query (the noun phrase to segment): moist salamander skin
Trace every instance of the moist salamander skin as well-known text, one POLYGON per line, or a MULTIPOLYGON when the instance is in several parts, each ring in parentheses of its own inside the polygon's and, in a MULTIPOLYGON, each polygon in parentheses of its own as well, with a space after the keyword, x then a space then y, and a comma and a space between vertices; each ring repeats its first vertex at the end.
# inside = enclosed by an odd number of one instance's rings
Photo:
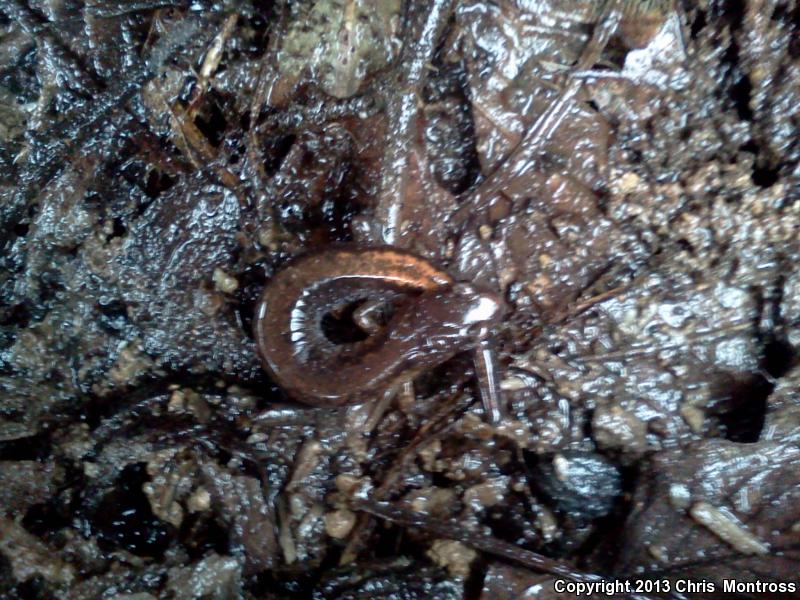
POLYGON ((254 332, 262 363, 278 384, 295 399, 314 406, 333 406, 358 402, 434 366, 475 345, 475 331, 498 323, 504 311, 503 301, 497 296, 464 283, 455 283, 449 275, 421 257, 393 248, 338 248, 305 256, 276 274, 266 287, 256 308, 254 332), (326 315, 363 300, 397 303, 397 309, 385 327, 362 341, 336 344, 325 335, 322 324, 326 315))

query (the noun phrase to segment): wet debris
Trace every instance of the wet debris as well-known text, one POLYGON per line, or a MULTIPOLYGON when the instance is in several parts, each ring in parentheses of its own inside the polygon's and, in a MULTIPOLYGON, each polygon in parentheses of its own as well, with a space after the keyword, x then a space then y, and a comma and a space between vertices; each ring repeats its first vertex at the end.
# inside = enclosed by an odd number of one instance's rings
POLYGON ((208 489, 212 506, 230 529, 231 543, 240 547, 246 559, 246 568, 251 572, 258 572, 271 568, 277 559, 278 543, 275 531, 276 527, 274 510, 267 505, 263 497, 259 480, 253 477, 243 476, 233 476, 220 470, 212 464, 204 467, 203 471, 205 484, 208 489))
POLYGON ((193 565, 171 569, 168 574, 167 590, 174 598, 182 600, 195 600, 201 598, 210 598, 216 600, 222 600, 235 597, 241 585, 241 566, 233 557, 224 557, 212 553, 193 565))
POLYGON ((408 559, 401 558, 382 562, 368 563, 359 571, 345 570, 328 575, 320 585, 313 591, 312 598, 316 600, 340 599, 355 600, 375 597, 376 593, 389 597, 421 598, 426 597, 434 597, 446 600, 462 598, 461 583, 448 578, 441 570, 430 566, 423 566, 408 559))
POLYGON ((795 538, 797 479, 794 467, 798 452, 794 445, 777 442, 739 444, 723 440, 709 440, 681 449, 662 453, 654 458, 648 483, 638 488, 633 500, 633 510, 624 528, 625 548, 619 558, 618 568, 626 572, 653 573, 672 579, 684 578, 721 582, 722 578, 779 581, 791 576, 797 557, 793 546, 795 538))
POLYGON ((622 487, 621 475, 617 467, 601 455, 574 451, 567 451, 550 456, 540 456, 531 461, 529 480, 553 505, 556 510, 565 512, 572 518, 579 520, 589 520, 608 515, 621 495, 622 487))
POLYGON ((553 587, 553 581, 548 575, 536 574, 529 571, 497 562, 489 565, 484 580, 480 596, 481 600, 489 600, 493 598, 507 598, 522 597, 540 600, 554 599, 559 597, 553 587))
POLYGON ((57 587, 70 585, 76 578, 75 568, 58 558, 53 558, 51 549, 37 538, 29 533, 20 525, 10 519, 2 518, 0 522, 0 552, 11 567, 12 575, 17 582, 24 583, 36 577, 40 577, 45 581, 57 587))
MULTIPOLYGON (((277 56, 278 80, 276 84, 277 89, 291 88, 303 80, 304 73, 324 91, 335 98, 346 98, 355 94, 367 78, 385 67, 398 55, 400 48, 401 0, 384 0, 374 3, 362 1, 322 0, 305 4, 300 3, 292 6, 288 27, 277 56)), ((286 100, 275 93, 271 103, 280 104, 286 100)))
POLYGON ((58 488, 65 475, 62 468, 53 463, 43 463, 33 460, 21 460, 17 461, 0 461, 0 479, 3 483, 0 493, 0 506, 6 515, 24 514, 33 505, 44 503, 57 492, 58 488))
POLYGON ((784 0, 636 1, 310 0, 299 2, 166 1, 33 3, 10 0, 0 10, 0 597, 145 600, 156 598, 556 598, 555 578, 594 583, 616 579, 797 579, 800 302, 799 8, 784 0), (289 259, 330 244, 388 244, 417 253, 459 278, 501 292, 510 309, 497 338, 505 420, 488 424, 476 401, 473 367, 464 355, 422 374, 393 396, 331 411, 294 404, 263 372, 252 341, 252 314, 265 284, 289 259))

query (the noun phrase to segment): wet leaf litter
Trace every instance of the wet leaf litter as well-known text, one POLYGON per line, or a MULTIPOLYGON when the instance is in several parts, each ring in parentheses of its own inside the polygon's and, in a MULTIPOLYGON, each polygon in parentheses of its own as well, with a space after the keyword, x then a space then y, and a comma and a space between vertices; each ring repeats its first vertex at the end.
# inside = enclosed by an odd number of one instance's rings
MULTIPOLYGON (((321 0, 301 2, 0 2, 0 196, 0 596, 14 598, 552 598, 556 581, 624 581, 795 581, 798 558, 796 448, 800 430, 797 350, 800 345, 800 116, 800 8, 795 1, 397 1, 321 0), (479 397, 486 373, 467 351, 413 371, 390 389, 363 390, 365 402, 346 406, 300 405, 261 367, 253 331, 264 288, 295 259, 332 249, 394 248, 435 266, 453 279, 501 296, 508 309, 491 335, 502 419, 488 419, 479 397)), ((372 303, 348 295, 316 324, 329 341, 342 345, 393 332, 393 320, 421 300, 414 296, 372 303)), ((652 586, 639 597, 671 597, 652 586)), ((698 587, 689 597, 718 597, 698 587)))

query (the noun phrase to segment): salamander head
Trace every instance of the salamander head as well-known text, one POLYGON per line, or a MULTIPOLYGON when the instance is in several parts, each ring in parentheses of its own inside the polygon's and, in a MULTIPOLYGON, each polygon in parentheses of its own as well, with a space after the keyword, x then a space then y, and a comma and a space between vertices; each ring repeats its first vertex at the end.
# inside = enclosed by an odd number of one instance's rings
POLYGON ((398 315, 391 336, 396 339, 417 340, 416 344, 438 347, 456 349, 464 349, 474 344, 475 340, 487 335, 489 330, 501 321, 506 312, 506 306, 501 296, 466 283, 458 283, 451 286, 441 288, 424 294, 398 315))

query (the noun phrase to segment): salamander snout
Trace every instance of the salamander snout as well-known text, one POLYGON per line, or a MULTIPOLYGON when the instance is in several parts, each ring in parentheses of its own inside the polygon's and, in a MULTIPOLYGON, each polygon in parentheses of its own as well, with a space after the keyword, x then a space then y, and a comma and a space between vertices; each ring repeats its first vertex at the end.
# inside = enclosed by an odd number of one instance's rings
POLYGON ((459 298, 459 306, 461 311, 461 324, 469 327, 479 325, 491 326, 500 322, 507 311, 507 307, 501 296, 494 292, 479 288, 469 283, 456 283, 452 289, 452 293, 459 298))

